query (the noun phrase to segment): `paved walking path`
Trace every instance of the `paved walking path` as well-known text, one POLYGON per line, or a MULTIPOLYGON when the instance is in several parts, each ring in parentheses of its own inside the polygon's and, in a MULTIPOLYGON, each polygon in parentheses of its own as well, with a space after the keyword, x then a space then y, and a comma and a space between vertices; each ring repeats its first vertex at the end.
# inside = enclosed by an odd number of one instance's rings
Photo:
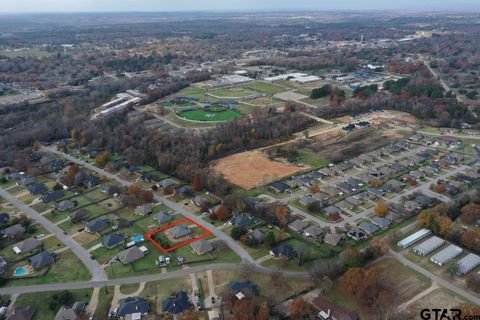
POLYGON ((87 307, 87 313, 88 313, 93 316, 95 314, 98 304, 99 300, 99 296, 100 290, 102 288, 96 287, 98 288, 94 288, 92 294, 91 298, 87 307))

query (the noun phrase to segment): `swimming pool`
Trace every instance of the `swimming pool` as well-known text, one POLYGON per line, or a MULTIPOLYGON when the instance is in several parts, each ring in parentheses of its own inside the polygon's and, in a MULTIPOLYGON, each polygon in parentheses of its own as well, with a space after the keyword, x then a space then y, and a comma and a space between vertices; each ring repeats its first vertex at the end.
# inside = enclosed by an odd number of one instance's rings
POLYGON ((17 276, 23 276, 28 274, 26 267, 17 267, 14 271, 14 272, 13 276, 19 277, 17 276))
POLYGON ((144 237, 141 235, 136 235, 132 237, 132 239, 135 243, 139 243, 144 242, 144 237))

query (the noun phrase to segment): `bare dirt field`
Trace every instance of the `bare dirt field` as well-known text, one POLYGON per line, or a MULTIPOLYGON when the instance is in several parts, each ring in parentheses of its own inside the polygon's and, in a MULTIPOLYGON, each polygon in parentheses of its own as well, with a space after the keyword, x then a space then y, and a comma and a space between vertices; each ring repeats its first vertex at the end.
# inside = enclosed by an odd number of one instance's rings
POLYGON ((329 137, 321 136, 315 137, 314 142, 307 147, 316 153, 320 157, 327 158, 334 162, 337 162, 352 158, 361 154, 372 151, 389 143, 399 136, 392 137, 391 134, 386 135, 379 130, 374 128, 364 128, 362 129, 356 130, 346 136, 340 135, 329 137))
POLYGON ((307 169, 307 167, 299 167, 268 159, 265 153, 258 151, 249 151, 226 157, 217 161, 213 166, 214 171, 223 174, 228 181, 240 187, 248 190, 258 186, 265 185, 271 182, 307 169))
POLYGON ((450 292, 445 289, 439 288, 428 294, 409 306, 408 309, 412 315, 419 315, 421 310, 425 308, 433 309, 434 308, 438 308, 442 309, 447 308, 452 308, 466 302, 459 297, 450 292))

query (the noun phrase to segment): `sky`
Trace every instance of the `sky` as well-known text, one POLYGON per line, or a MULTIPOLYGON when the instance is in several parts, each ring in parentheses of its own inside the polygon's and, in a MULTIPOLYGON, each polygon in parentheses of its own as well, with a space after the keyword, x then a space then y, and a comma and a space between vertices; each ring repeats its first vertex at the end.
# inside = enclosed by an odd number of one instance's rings
POLYGON ((480 10, 480 0, 399 0, 395 1, 389 0, 1 0, 0 13, 62 12, 129 12, 195 11, 258 11, 309 10, 381 10, 434 11, 465 11, 480 10))

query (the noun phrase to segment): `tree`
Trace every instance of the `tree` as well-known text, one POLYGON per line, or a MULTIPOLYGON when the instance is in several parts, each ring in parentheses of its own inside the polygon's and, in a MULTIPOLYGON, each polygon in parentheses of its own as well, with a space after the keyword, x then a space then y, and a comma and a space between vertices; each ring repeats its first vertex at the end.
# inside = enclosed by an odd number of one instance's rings
POLYGON ((312 184, 309 189, 312 194, 314 194, 320 192, 320 186, 317 184, 312 184))
POLYGON ((316 99, 320 98, 325 97, 331 94, 332 90, 331 86, 327 84, 326 84, 322 86, 323 87, 313 89, 310 95, 311 100, 312 99, 316 99))
POLYGON ((462 222, 468 224, 472 224, 477 221, 480 217, 480 204, 472 203, 465 205, 460 211, 461 213, 460 218, 462 222))
POLYGON ((202 190, 202 182, 201 175, 199 174, 195 174, 193 178, 192 185, 194 191, 199 192, 202 190))
POLYGON ((231 236, 234 240, 238 240, 244 235, 248 232, 247 231, 245 228, 235 227, 233 227, 231 231, 231 236))
POLYGON ((230 215, 228 209, 224 206, 223 205, 219 207, 216 213, 219 220, 223 221, 227 221, 229 219, 230 215))
POLYGON ((288 208, 284 205, 277 205, 275 209, 275 217, 276 217, 278 222, 281 227, 285 227, 288 223, 289 217, 288 212, 288 208))
POLYGON ((389 209, 389 207, 387 203, 383 201, 380 201, 375 208, 375 214, 378 216, 383 217, 388 213, 389 209))
POLYGON ((364 280, 364 269, 356 267, 348 269, 340 279, 339 286, 340 290, 346 294, 352 295, 356 295, 359 291, 364 280))
POLYGON ((272 231, 268 231, 265 238, 265 242, 268 248, 272 248, 276 243, 276 239, 274 234, 272 231))
POLYGON ((475 292, 480 293, 480 277, 477 273, 473 272, 471 272, 466 276, 465 281, 467 285, 468 288, 475 292))
POLYGON ((446 270, 447 272, 450 276, 453 279, 456 274, 458 273, 459 269, 459 264, 457 262, 453 262, 448 265, 446 270))
POLYGON ((382 186, 383 184, 382 180, 378 179, 375 179, 371 182, 373 187, 378 188, 382 186))
POLYGON ((154 197, 152 192, 147 190, 143 190, 145 191, 142 191, 141 196, 142 200, 146 203, 153 203, 153 201, 154 197))
POLYGON ((95 158, 95 161, 96 165, 102 168, 109 162, 111 158, 111 154, 107 151, 105 151, 103 152, 95 158))
POLYGON ((301 297, 297 297, 291 302, 290 306, 290 310, 291 318, 294 319, 303 319, 313 313, 313 309, 310 304, 309 304, 301 297))

